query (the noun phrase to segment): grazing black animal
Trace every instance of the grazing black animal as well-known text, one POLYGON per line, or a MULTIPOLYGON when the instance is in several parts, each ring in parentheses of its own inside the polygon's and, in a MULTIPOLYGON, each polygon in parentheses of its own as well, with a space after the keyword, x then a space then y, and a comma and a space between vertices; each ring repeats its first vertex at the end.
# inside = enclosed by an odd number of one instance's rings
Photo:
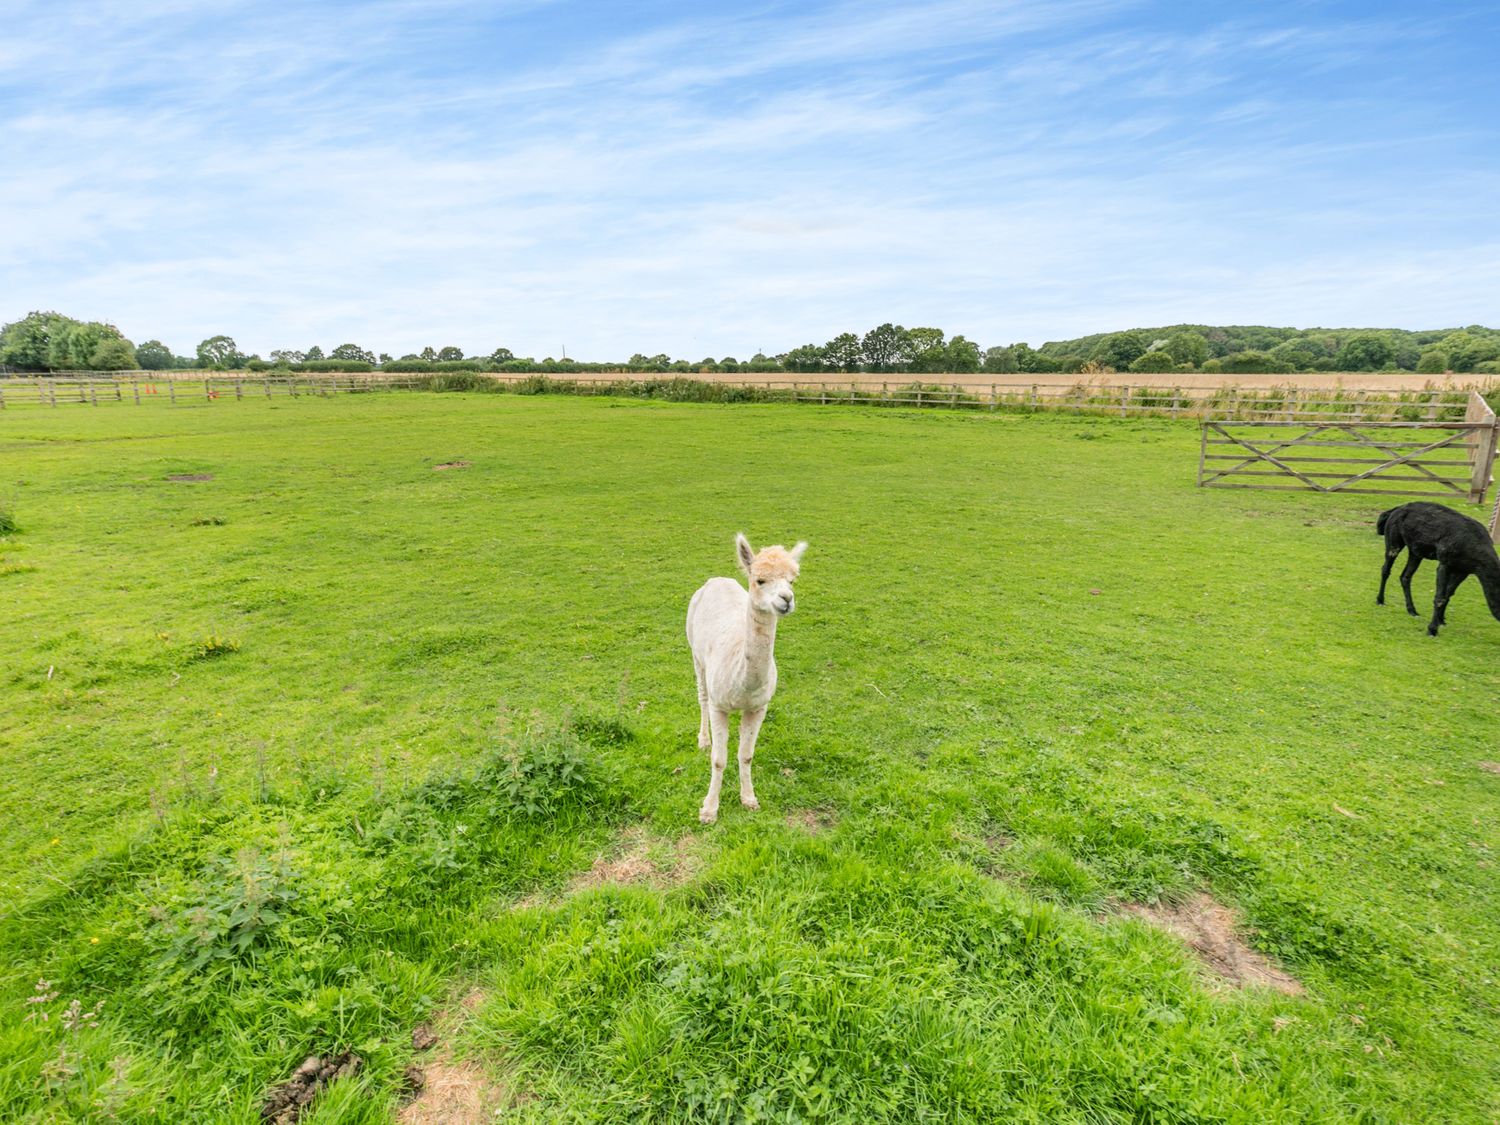
POLYGON ((1492 614, 1500 621, 1500 558, 1491 542, 1489 531, 1478 521, 1437 503, 1412 502, 1382 513, 1377 519, 1376 532, 1385 536, 1385 554, 1377 603, 1383 606, 1387 580, 1395 560, 1404 547, 1408 552, 1408 561, 1400 576, 1409 614, 1418 616, 1411 594, 1411 580, 1423 559, 1435 559, 1438 563, 1433 616, 1428 626, 1428 635, 1437 636, 1439 627, 1445 624, 1445 610, 1456 588, 1471 574, 1478 576, 1492 614))

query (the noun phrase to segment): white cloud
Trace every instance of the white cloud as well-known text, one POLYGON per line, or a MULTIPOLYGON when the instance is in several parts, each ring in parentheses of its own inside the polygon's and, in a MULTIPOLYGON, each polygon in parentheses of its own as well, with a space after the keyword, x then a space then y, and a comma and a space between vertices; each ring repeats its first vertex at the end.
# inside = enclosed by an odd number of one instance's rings
POLYGON ((1416 324, 1493 319, 1497 277, 1486 267, 1442 271, 1436 264, 1495 240, 1493 128, 1404 99, 1405 133, 1386 137, 1370 115, 1382 88, 1286 80, 1325 66, 1331 50, 1390 51, 1403 25, 1146 27, 1133 5, 943 2, 842 5, 705 15, 648 30, 581 29, 542 5, 409 4, 273 9, 253 3, 21 6, 17 24, 27 53, 0 56, 0 320, 40 306, 118 322, 135 339, 158 335, 180 350, 223 330, 254 351, 354 341, 395 355, 431 344, 610 359, 638 350, 747 355, 893 320, 938 325, 990 343, 1181 320, 1416 324), (1393 153, 1422 153, 1427 175, 1368 175, 1393 153))

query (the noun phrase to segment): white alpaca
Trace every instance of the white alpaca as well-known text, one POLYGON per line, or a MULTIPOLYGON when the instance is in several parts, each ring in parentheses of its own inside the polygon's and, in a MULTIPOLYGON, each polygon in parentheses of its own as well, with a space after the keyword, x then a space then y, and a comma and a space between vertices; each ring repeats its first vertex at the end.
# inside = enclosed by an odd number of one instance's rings
POLYGON ((759 808, 750 774, 756 739, 778 679, 773 654, 777 620, 795 609, 793 587, 807 543, 799 542, 789 550, 777 545, 755 552, 742 533, 735 540, 738 563, 749 579, 749 592, 731 578, 710 578, 691 598, 685 627, 694 662, 700 708, 699 747, 711 750, 711 781, 699 815, 703 824, 716 822, 723 776, 727 763, 729 713, 741 711, 738 759, 741 803, 752 811, 759 808))

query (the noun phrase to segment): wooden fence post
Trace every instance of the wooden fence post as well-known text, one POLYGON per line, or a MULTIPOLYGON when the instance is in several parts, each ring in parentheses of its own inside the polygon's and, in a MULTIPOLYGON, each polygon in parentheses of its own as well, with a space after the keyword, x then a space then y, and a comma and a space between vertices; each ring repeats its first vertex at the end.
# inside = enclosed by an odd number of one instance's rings
POLYGON ((243 391, 242 380, 236 378, 235 385, 236 399, 239 400, 243 399, 243 391))
POLYGON ((175 387, 176 379, 168 379, 169 389, 169 398, 171 403, 175 404, 175 387))
POLYGON ((98 403, 97 388, 97 384, 90 382, 88 386, 90 400, 92 405, 97 407, 98 403))
POLYGON ((132 385, 134 401, 138 406, 140 403, 140 393, 138 380, 134 378, 131 379, 132 385))

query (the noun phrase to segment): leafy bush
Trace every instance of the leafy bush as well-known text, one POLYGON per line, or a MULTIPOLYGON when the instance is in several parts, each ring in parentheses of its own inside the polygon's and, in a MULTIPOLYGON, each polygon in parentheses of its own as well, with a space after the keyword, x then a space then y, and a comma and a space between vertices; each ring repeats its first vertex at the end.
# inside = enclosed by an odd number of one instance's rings
POLYGON ((433 363, 432 370, 442 372, 478 372, 484 370, 484 365, 476 360, 452 360, 433 363))
POLYGON ((385 372, 400 373, 427 373, 434 370, 434 365, 431 361, 419 360, 395 360, 382 365, 381 370, 385 372))
POLYGON ((563 728, 541 735, 527 734, 501 754, 486 771, 501 804, 514 813, 529 817, 549 816, 564 808, 588 805, 598 800, 599 788, 580 740, 574 730, 563 728))
POLYGON ((1146 351, 1129 364, 1129 370, 1133 372, 1166 372, 1175 370, 1176 362, 1170 353, 1164 350, 1146 351))
POLYGON ((215 857, 184 903, 156 911, 158 935, 163 939, 162 961, 195 972, 213 962, 240 959, 268 943, 282 923, 287 908, 298 896, 293 886, 295 876, 285 851, 269 858, 254 847, 244 847, 233 857, 215 857))
POLYGON ((293 371, 304 372, 368 372, 374 370, 374 365, 363 360, 343 359, 317 359, 289 365, 293 371))
POLYGON ((1243 351, 1226 356, 1221 361, 1221 370, 1228 373, 1286 373, 1292 366, 1286 361, 1258 351, 1243 351))
POLYGON ((19 526, 16 521, 13 512, 9 509, 4 507, 0 507, 0 535, 6 535, 15 533, 19 530, 19 526))

